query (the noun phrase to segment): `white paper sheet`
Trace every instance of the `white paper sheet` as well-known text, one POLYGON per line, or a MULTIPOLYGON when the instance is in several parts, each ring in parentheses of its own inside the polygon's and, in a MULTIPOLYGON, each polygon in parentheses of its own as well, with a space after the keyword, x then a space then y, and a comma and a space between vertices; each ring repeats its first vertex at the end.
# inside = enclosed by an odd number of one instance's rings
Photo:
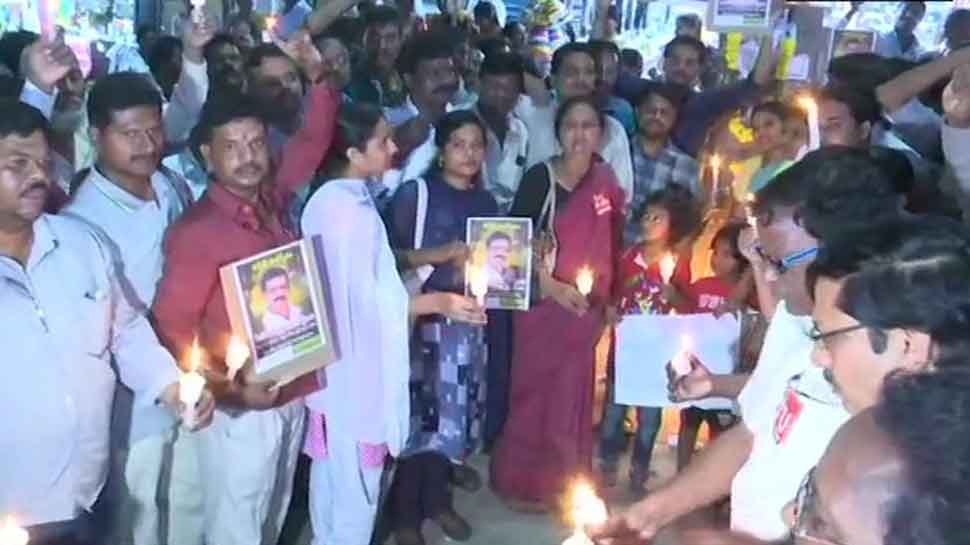
POLYGON ((633 315, 625 317, 617 328, 615 370, 615 398, 618 403, 637 406, 659 407, 692 405, 704 409, 732 409, 734 404, 728 399, 715 398, 683 404, 672 403, 668 397, 666 366, 680 348, 681 339, 684 334, 690 337, 691 351, 714 374, 726 374, 734 371, 738 341, 740 336, 740 324, 734 316, 726 315, 716 319, 710 314, 691 315, 633 315))

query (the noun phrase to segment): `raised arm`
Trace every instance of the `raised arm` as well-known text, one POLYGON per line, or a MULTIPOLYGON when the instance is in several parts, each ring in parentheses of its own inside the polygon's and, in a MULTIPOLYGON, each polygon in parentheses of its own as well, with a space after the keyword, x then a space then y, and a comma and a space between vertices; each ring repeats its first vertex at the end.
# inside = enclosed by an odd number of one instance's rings
POLYGON ((310 34, 315 35, 322 33, 345 12, 353 7, 361 1, 359 0, 332 0, 326 1, 318 2, 317 7, 307 20, 306 26, 310 34))
POLYGON ((595 10, 594 20, 591 31, 591 39, 610 40, 614 37, 609 35, 608 10, 612 3, 612 0, 597 0, 595 10))
POLYGON ((52 39, 43 37, 25 48, 21 55, 20 64, 20 69, 25 78, 24 86, 20 96, 20 101, 37 108, 49 119, 53 109, 56 96, 56 86, 69 72, 77 66, 77 61, 71 49, 59 38, 52 39))
POLYGON ((965 209, 970 192, 970 156, 967 152, 970 147, 970 64, 959 67, 954 73, 952 79, 945 89, 943 95, 943 105, 945 116, 945 123, 942 128, 942 141, 946 165, 952 177, 956 180, 961 199, 965 209))
POLYGON ((169 102, 165 109, 163 119, 166 141, 173 144, 185 142, 197 122, 208 91, 208 83, 207 69, 203 54, 204 46, 214 37, 215 29, 204 15, 202 20, 197 22, 192 19, 186 26, 182 41, 184 45, 182 70, 169 102))
POLYGON ((333 137, 338 109, 342 100, 339 92, 323 79, 322 60, 320 54, 305 32, 297 32, 285 43, 278 44, 301 68, 313 84, 308 95, 308 107, 304 115, 302 125, 285 145, 276 178, 277 191, 294 194, 310 181, 329 150, 333 137))
POLYGON ((885 112, 891 113, 898 110, 942 79, 948 77, 959 67, 970 62, 970 47, 964 47, 936 60, 916 67, 901 74, 876 88, 876 95, 885 112))

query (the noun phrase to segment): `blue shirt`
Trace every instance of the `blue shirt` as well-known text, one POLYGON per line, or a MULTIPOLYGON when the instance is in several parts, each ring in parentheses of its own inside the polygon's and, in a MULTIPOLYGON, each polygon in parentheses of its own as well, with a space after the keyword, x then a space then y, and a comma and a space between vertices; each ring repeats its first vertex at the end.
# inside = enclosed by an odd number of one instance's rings
POLYGON ((140 404, 152 405, 166 387, 178 381, 177 368, 171 355, 161 345, 144 315, 134 310, 123 295, 108 243, 81 221, 66 217, 43 215, 33 223, 34 237, 26 267, 10 257, 0 254, 0 343, 4 348, 4 377, 0 384, 0 410, 5 416, 0 422, 0 513, 17 513, 20 523, 27 526, 76 518, 83 511, 91 508, 104 486, 109 462, 109 425, 116 381, 112 360, 122 382, 133 390, 140 404))
POLYGON ((614 96, 610 96, 607 100, 604 111, 622 124, 628 134, 632 134, 636 132, 636 119, 634 110, 630 103, 625 99, 614 96))

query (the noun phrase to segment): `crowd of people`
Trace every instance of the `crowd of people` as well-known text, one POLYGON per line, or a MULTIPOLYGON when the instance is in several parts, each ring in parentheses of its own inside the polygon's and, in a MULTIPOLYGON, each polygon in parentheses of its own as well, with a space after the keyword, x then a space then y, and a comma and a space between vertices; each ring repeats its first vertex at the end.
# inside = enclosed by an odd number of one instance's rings
MULTIPOLYGON (((139 47, 113 49, 115 58, 86 74, 59 33, 7 32, 0 41, 0 212, 0 341, 12 351, 1 391, 0 515, 26 528, 32 545, 270 545, 278 542, 293 496, 306 494, 314 545, 425 544, 422 528, 431 520, 452 540, 467 541, 475 530, 455 506, 453 491, 489 487, 511 510, 557 513, 572 481, 584 476, 604 494, 624 483, 639 500, 585 531, 599 544, 648 543, 687 514, 730 498, 730 529, 685 529, 680 543, 793 543, 935 545, 969 544, 970 282, 970 70, 970 10, 954 9, 945 22, 943 51, 927 54, 912 34, 927 10, 923 2, 900 2, 899 21, 875 52, 831 59, 824 85, 778 80, 781 46, 765 36, 748 75, 726 70, 721 51, 700 41, 701 20, 683 17, 656 70, 613 40, 618 8, 641 24, 647 2, 596 0, 588 42, 526 20, 501 23, 491 2, 420 19, 409 1, 395 6, 336 0, 322 3, 291 29, 264 28, 253 17, 235 17, 218 30, 204 12, 187 19, 181 38, 139 30, 139 47), (279 387, 230 368, 233 324, 222 267, 299 240, 307 240, 326 264, 319 270, 338 352, 337 361, 279 387), (615 398, 616 329, 626 316, 730 313, 743 318, 733 373, 715 373, 696 354, 667 381, 671 402, 681 402, 676 475, 653 487, 652 458, 666 407, 628 406, 615 398), (487 309, 466 291, 468 219, 525 217, 533 226, 529 310, 487 309), (186 401, 182 374, 201 371, 206 384, 198 402, 186 401), (689 406, 707 398, 730 398, 733 410, 689 406), (480 451, 490 456, 487 479, 468 460, 480 451), (711 433, 707 446, 694 454, 702 422, 711 433), (818 108, 813 116, 795 105, 807 98, 818 108), (586 291, 576 282, 582 272, 596 278, 586 291), (609 377, 604 400, 598 393, 599 376, 609 377), (629 475, 618 473, 629 450, 629 475)), ((257 282, 269 306, 262 327, 283 330, 308 317, 289 300, 296 287, 285 269, 269 268, 257 282)), ((493 235, 503 265, 515 240, 493 235)), ((488 283, 508 283, 497 270, 488 283)), ((855 1, 847 21, 865 6, 855 1)))

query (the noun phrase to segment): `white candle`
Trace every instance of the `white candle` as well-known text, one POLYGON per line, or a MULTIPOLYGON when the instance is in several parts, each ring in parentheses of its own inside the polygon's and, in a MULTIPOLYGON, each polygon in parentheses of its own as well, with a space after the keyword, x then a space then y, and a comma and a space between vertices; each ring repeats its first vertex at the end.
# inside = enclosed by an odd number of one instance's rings
POLYGON ((226 357, 226 362, 228 370, 228 377, 230 381, 234 381, 235 377, 238 372, 246 363, 250 355, 250 351, 247 345, 236 335, 232 335, 227 348, 226 357))
POLYGON ((475 298, 479 306, 484 308, 486 301, 486 296, 488 292, 488 272, 484 266, 479 267, 469 264, 468 266, 469 290, 475 298))
POLYGON ((564 541, 562 545, 594 545, 594 543, 585 533, 585 532, 577 528, 572 535, 564 541))
POLYGON ((797 98, 797 105, 806 112, 808 120, 809 134, 809 151, 817 150, 820 146, 820 137, 819 110, 816 101, 810 96, 805 95, 797 98))
POLYGON ((0 526, 0 545, 27 545, 29 538, 28 532, 17 524, 13 517, 7 517, 0 526))
POLYGON ((713 208, 717 202, 717 196, 719 188, 719 175, 721 167, 721 159, 719 155, 713 154, 710 160, 710 166, 712 173, 711 204, 713 208))
POLYGON ((576 285, 578 290, 584 297, 588 297, 592 290, 594 282, 594 272, 587 266, 583 266, 579 271, 576 278, 576 285))
POLYGON ((273 41, 272 34, 275 30, 277 19, 275 16, 268 16, 265 20, 265 29, 263 33, 263 41, 267 43, 271 43, 273 41))
POLYGON ((690 337, 686 334, 681 335, 681 345, 679 350, 671 362, 674 372, 679 376, 684 376, 689 374, 692 370, 691 357, 691 342, 690 337))
POLYGON ((203 19, 203 9, 205 5, 205 0, 191 0, 192 10, 191 16, 192 20, 195 24, 201 24, 203 19))
POLYGON ((676 265, 676 261, 673 255, 668 252, 661 260, 659 266, 662 279, 665 284, 669 284, 673 275, 676 265))
POLYGON ((202 392, 205 386, 205 379, 198 371, 201 365, 202 355, 197 338, 193 343, 190 349, 189 360, 189 369, 180 376, 179 383, 179 397, 181 402, 184 406, 182 418, 184 426, 191 428, 195 426, 196 422, 196 405, 201 397, 202 392))

